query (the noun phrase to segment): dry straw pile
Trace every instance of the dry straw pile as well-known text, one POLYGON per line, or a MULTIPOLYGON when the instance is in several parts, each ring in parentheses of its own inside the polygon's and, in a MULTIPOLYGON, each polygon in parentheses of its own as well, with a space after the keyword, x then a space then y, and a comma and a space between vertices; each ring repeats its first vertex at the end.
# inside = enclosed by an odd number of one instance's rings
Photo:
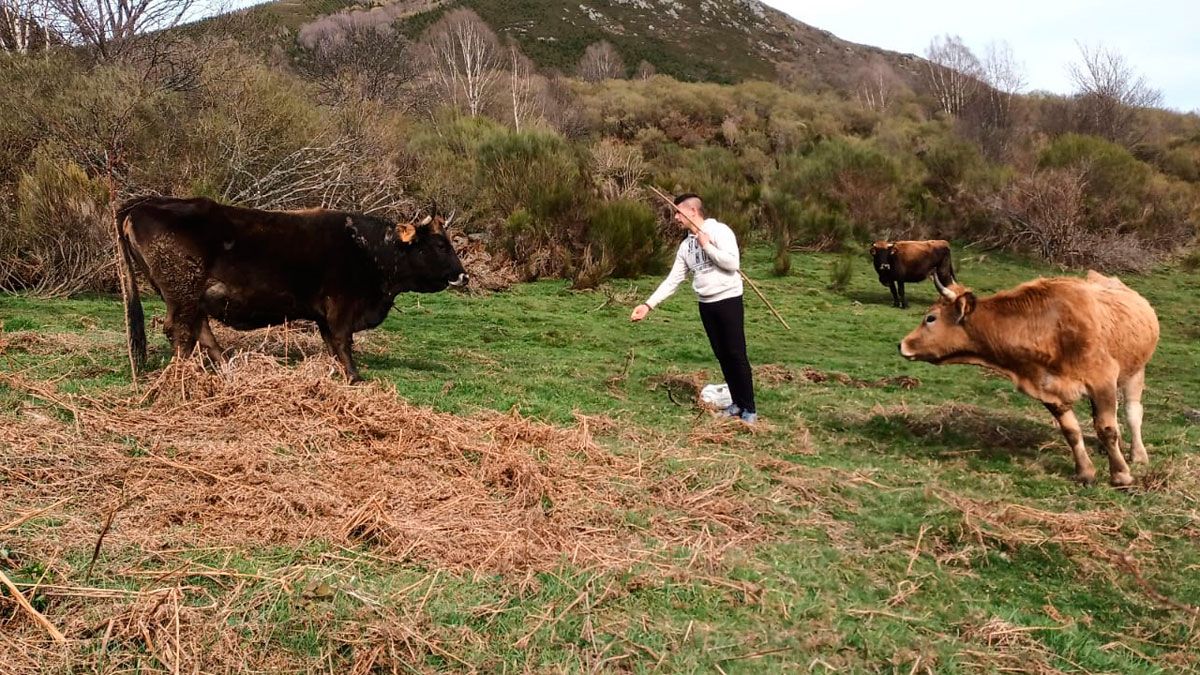
MULTIPOLYGON (((227 621, 237 588, 206 596, 212 611, 199 611, 187 583, 197 578, 239 578, 239 573, 189 563, 188 552, 304 547, 315 543, 394 564, 410 564, 445 573, 498 573, 518 576, 564 565, 598 572, 646 564, 658 569, 708 575, 730 550, 765 537, 762 514, 770 505, 736 488, 737 471, 660 438, 640 438, 632 455, 608 451, 593 435, 617 431, 613 420, 580 416, 572 427, 555 427, 512 413, 482 412, 465 418, 408 404, 394 388, 375 382, 351 386, 335 375, 331 358, 311 355, 290 367, 264 353, 314 353, 322 348, 308 336, 259 337, 263 351, 238 353, 218 372, 196 360, 175 361, 139 388, 66 395, 54 383, 0 371, 0 384, 25 395, 29 403, 0 427, 0 535, 9 550, 0 569, 40 564, 52 580, 39 589, 45 617, 70 640, 112 640, 114 632, 145 646, 164 664, 210 663, 219 650, 211 640, 241 643, 227 621), (147 566, 170 568, 147 576, 147 566), (678 563, 681 549, 691 562, 678 563), (132 584, 136 591, 111 590, 132 584), (676 465, 668 472, 666 454, 676 465)), ((21 649, 33 669, 49 634, 34 616, 0 595, 0 650, 21 649)), ((369 647, 404 644, 414 655, 438 652, 418 631, 402 639, 393 633, 369 647)), ((360 628, 381 628, 397 618, 378 614, 360 628)), ((291 589, 303 576, 270 581, 291 589)), ((42 345, 22 344, 8 346, 33 351, 42 345)))

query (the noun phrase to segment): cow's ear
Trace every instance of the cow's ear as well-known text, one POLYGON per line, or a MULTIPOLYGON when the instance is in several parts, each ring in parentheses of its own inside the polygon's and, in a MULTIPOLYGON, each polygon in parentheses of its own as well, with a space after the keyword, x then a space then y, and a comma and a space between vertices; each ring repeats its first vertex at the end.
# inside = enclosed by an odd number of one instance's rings
POLYGON ((957 296, 953 303, 955 323, 961 324, 966 318, 970 314, 975 310, 976 302, 976 298, 972 292, 968 291, 962 293, 957 296))
POLYGON ((402 242, 406 244, 410 243, 415 239, 417 232, 416 228, 410 223, 398 223, 395 229, 396 237, 402 242))

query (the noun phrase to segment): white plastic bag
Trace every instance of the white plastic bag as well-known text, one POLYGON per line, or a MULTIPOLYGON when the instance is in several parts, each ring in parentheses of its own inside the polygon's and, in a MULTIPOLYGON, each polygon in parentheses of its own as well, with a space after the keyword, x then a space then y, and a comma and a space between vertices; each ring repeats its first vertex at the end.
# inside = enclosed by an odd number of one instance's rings
POLYGON ((718 408, 726 408, 732 404, 732 399, 727 385, 723 383, 719 384, 710 384, 703 387, 700 393, 700 397, 702 401, 718 408))

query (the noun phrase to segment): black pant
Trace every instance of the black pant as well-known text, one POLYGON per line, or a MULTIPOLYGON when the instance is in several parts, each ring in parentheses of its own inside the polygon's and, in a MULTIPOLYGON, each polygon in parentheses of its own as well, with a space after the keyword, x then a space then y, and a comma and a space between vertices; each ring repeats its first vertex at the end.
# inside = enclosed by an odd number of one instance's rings
POLYGON ((699 313, 714 354, 719 362, 730 391, 733 403, 744 411, 756 412, 753 389, 752 370, 747 356, 744 325, 744 311, 743 298, 739 296, 711 303, 699 302, 699 313))

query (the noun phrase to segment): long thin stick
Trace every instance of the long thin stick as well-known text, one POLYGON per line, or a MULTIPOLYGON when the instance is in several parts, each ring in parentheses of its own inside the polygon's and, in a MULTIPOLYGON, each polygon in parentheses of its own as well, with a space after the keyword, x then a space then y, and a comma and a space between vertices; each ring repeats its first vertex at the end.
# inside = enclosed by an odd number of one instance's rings
POLYGON ((48 620, 43 615, 30 605, 24 596, 8 577, 0 570, 0 581, 7 589, 19 606, 37 622, 41 626, 46 630, 56 642, 65 643, 67 638, 48 620))
MULTIPOLYGON (((686 214, 675 204, 673 200, 656 187, 650 184, 648 188, 670 206, 675 211, 684 216, 690 230, 694 235, 698 235, 700 232, 699 228, 690 217, 686 214)), ((787 330, 791 328, 784 319, 752 280, 739 268, 739 273, 742 278, 752 289, 787 330)))

